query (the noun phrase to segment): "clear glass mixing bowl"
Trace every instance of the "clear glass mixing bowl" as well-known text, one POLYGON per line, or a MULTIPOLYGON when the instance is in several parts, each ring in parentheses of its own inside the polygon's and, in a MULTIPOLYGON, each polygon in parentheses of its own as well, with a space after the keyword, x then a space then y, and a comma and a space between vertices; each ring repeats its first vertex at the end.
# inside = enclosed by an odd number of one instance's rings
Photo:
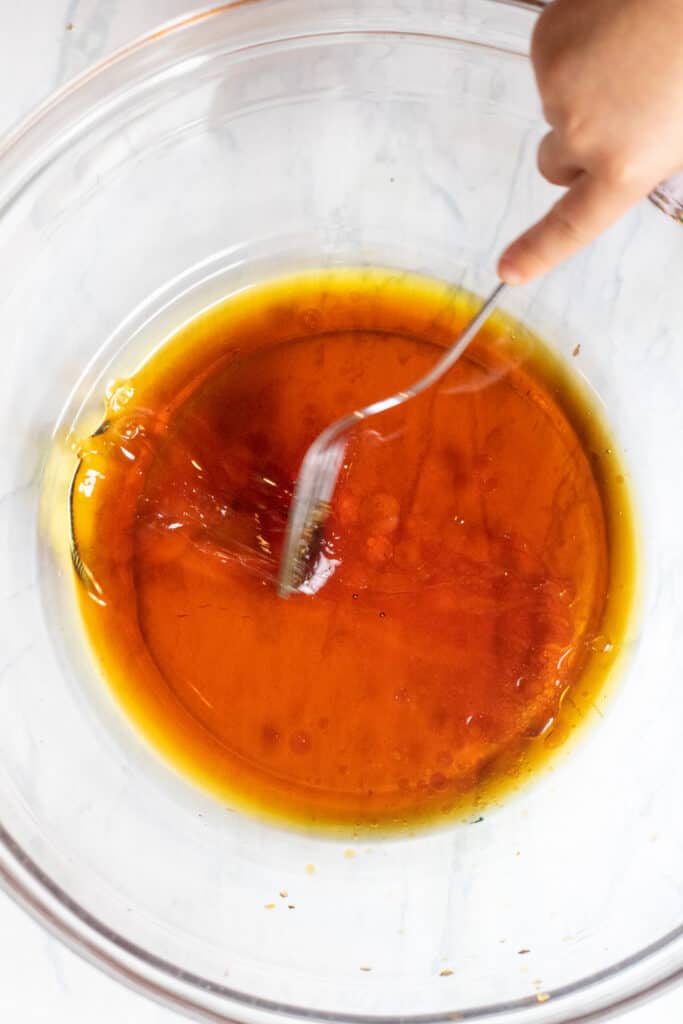
POLYGON ((337 842, 265 825, 219 805, 173 772, 127 722, 98 674, 80 631, 68 554, 65 490, 74 463, 69 440, 98 420, 105 381, 127 371, 174 327, 213 300, 270 275, 314 265, 377 263, 434 274, 482 292, 491 285, 500 246, 543 209, 552 195, 535 170, 535 146, 543 130, 526 50, 537 4, 508 5, 492 0, 262 0, 220 6, 171 25, 113 57, 58 95, 0 146, 0 375, 2 563, 0 567, 0 873, 9 892, 70 945, 133 986, 208 1020, 264 1022, 276 1019, 545 1022, 583 1020, 656 989, 683 969, 682 689, 676 651, 683 618, 683 401, 682 289, 683 233, 654 207, 645 203, 595 245, 537 286, 511 293, 507 307, 552 342, 586 376, 623 451, 638 509, 641 551, 640 616, 618 684, 574 749, 538 782, 479 821, 408 839, 337 842))

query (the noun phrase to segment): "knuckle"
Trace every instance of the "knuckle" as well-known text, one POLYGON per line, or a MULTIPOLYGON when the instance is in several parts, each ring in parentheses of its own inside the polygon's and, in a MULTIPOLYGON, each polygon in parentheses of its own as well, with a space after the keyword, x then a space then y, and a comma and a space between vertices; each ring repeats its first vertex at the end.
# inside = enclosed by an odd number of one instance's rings
POLYGON ((585 103, 577 96, 575 83, 556 71, 552 73, 553 78, 551 87, 544 89, 539 85, 545 119, 554 132, 558 144, 565 151, 579 157, 585 157, 595 146, 596 132, 595 119, 591 111, 585 110, 585 103))
POLYGON ((536 158, 536 164, 538 170, 542 176, 548 178, 550 173, 552 172, 552 168, 551 163, 546 153, 543 148, 539 147, 536 158))
POLYGON ((560 130, 565 148, 570 152, 578 156, 584 156, 590 152, 593 146, 594 130, 591 118, 575 108, 568 106, 560 111, 560 130))
POLYGON ((549 181, 555 184, 560 183, 556 180, 563 176, 563 169, 558 158, 558 144, 557 137, 552 133, 543 138, 538 148, 536 159, 537 167, 541 175, 549 181))
POLYGON ((566 187, 574 180, 575 174, 568 169, 552 166, 547 166, 539 169, 543 178, 551 185, 566 187))
POLYGON ((585 233, 582 229, 580 224, 574 217, 567 213, 562 204, 558 204, 557 206, 550 210, 547 216, 547 226, 554 233, 573 246, 583 246, 587 240, 585 233))
POLYGON ((541 176, 551 184, 559 184, 562 177, 562 171, 550 157, 540 149, 537 155, 537 167, 541 176))

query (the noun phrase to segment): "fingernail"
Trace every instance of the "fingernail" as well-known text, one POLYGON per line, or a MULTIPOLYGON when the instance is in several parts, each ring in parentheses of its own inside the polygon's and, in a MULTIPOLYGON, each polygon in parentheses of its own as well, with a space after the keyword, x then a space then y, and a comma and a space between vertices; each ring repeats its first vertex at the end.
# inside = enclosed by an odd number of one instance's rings
POLYGON ((502 257, 499 263, 498 269, 498 273, 502 280, 511 285, 516 285, 521 284, 523 280, 523 276, 512 262, 502 257))

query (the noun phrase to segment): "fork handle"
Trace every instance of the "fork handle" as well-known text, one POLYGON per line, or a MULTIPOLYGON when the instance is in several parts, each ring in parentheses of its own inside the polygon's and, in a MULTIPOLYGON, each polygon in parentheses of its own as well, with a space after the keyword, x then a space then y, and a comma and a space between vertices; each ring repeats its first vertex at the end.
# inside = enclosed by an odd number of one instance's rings
POLYGON ((507 286, 505 282, 499 281, 477 312, 454 342, 426 375, 404 394, 416 395, 422 393, 438 381, 457 361, 474 338, 497 304, 500 296, 507 286))

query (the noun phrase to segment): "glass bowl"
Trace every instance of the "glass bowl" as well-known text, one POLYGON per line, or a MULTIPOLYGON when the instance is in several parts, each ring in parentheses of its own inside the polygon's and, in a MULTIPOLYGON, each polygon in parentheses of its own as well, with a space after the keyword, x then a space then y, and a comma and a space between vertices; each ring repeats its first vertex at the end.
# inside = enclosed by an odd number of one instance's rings
POLYGON ((72 947, 137 989, 206 1020, 444 1021, 556 1022, 582 1020, 624 1005, 674 979, 683 969, 683 767, 679 738, 683 701, 676 647, 683 616, 682 468, 683 292, 673 268, 683 262, 683 236, 673 222, 645 203, 584 253, 534 287, 511 292, 506 308, 547 338, 593 389, 623 454, 639 518, 640 609, 620 671, 589 729, 537 782, 476 821, 406 838, 335 840, 264 824, 216 802, 174 772, 127 721, 99 674, 79 627, 69 555, 66 493, 74 462, 72 442, 98 420, 106 381, 125 372, 181 322, 219 298, 273 275, 313 266, 378 264, 436 275, 482 293, 491 286, 500 247, 544 209, 554 193, 537 175, 534 150, 543 131, 527 51, 537 3, 261 0, 225 5, 187 17, 134 44, 60 92, 0 146, 0 334, 2 338, 0 500, 2 529, 0 695, 0 874, 8 891, 72 947))

